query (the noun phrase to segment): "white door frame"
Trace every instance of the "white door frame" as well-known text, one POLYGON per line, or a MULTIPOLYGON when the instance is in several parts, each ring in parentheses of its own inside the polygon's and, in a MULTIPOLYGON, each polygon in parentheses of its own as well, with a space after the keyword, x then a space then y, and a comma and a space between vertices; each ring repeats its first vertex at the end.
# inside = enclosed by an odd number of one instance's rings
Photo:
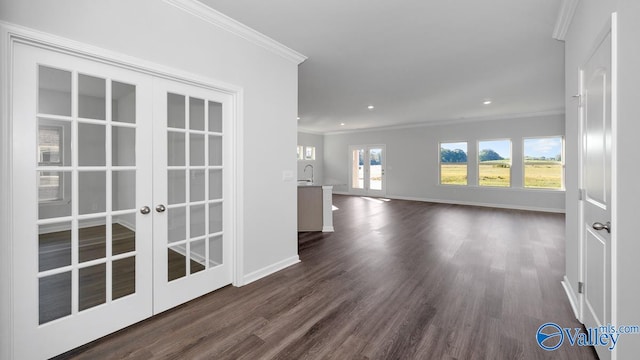
POLYGON ((73 55, 87 59, 143 73, 225 93, 231 96, 231 112, 233 128, 229 129, 231 138, 230 151, 235 155, 228 169, 233 173, 236 180, 232 185, 232 214, 234 227, 229 230, 233 246, 232 285, 237 286, 244 285, 243 257, 244 253, 243 222, 243 113, 243 88, 225 83, 203 76, 169 67, 76 41, 0 21, 0 54, 5 55, 0 64, 0 138, 0 320, 0 358, 12 359, 14 355, 13 312, 14 301, 13 296, 13 235, 11 229, 13 222, 12 209, 14 205, 11 176, 13 166, 12 159, 12 130, 11 126, 12 82, 14 45, 19 43, 73 55))
MULTIPOLYGON (((611 209, 611 223, 615 225, 617 221, 617 160, 616 142, 617 138, 617 86, 618 80, 617 55, 618 51, 617 44, 618 40, 617 19, 617 13, 612 13, 611 17, 597 37, 586 61, 593 55, 605 37, 611 33, 611 121, 611 209)), ((586 275, 585 248, 585 242, 586 236, 584 228, 585 205, 584 194, 585 183, 583 150, 585 145, 584 137, 586 132, 584 109, 581 105, 579 110, 579 152, 578 156, 579 186, 580 195, 578 219, 579 253, 579 282, 584 283, 586 275)), ((614 228, 610 235, 611 248, 610 263, 611 290, 610 299, 610 323, 617 326, 617 233, 614 228)), ((578 320, 584 324, 586 313, 585 297, 583 293, 578 293, 578 320)), ((581 67, 579 74, 580 103, 583 101, 584 75, 581 67)), ((614 349, 611 354, 611 360, 617 359, 617 353, 614 349)))

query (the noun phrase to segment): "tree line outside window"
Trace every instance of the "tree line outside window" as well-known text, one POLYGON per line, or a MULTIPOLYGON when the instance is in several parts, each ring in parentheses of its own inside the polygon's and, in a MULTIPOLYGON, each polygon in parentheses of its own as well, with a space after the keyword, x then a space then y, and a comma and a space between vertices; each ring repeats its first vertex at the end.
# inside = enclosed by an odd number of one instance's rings
MULTIPOLYGON (((523 183, 523 188, 540 189, 563 189, 563 176, 564 172, 563 155, 563 137, 559 136, 523 138, 523 157, 522 161, 524 170, 523 183)), ((477 163, 478 169, 478 186, 497 187, 511 187, 512 152, 510 139, 502 139, 498 140, 484 140, 478 141, 477 163)), ((440 142, 440 185, 468 185, 468 142, 463 141, 459 142, 440 142)))

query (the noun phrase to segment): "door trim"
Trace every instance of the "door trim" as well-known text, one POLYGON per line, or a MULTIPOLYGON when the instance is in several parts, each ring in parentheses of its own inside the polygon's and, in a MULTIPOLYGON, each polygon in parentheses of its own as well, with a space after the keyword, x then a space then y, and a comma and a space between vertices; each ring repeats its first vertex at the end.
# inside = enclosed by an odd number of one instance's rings
MULTIPOLYGON (((615 225, 617 221, 617 152, 616 142, 617 136, 617 110, 618 106, 617 100, 618 69, 617 64, 618 44, 618 28, 617 13, 613 12, 607 21, 603 29, 595 39, 593 47, 590 51, 584 63, 588 61, 608 34, 611 34, 611 133, 611 223, 615 225)), ((610 264, 611 287, 610 312, 611 319, 610 323, 616 325, 618 320, 617 311, 617 233, 614 228, 610 236, 611 245, 610 264)), ((579 277, 578 281, 584 282, 586 273, 585 260, 584 262, 586 233, 583 227, 584 219, 584 199, 580 199, 579 203, 578 224, 579 248, 579 277)), ((579 152, 578 157, 579 185, 580 189, 584 188, 584 176, 583 155, 585 127, 584 120, 584 108, 579 106, 579 132, 578 136, 579 152)), ((578 302, 577 314, 579 322, 584 322, 585 316, 585 299, 584 294, 573 294, 577 296, 578 302)), ((584 78, 582 66, 579 70, 579 83, 580 97, 583 98, 584 78)), ((617 359, 617 353, 614 349, 611 360, 617 359)))
POLYGON ((204 76, 159 64, 80 42, 9 23, 0 20, 0 48, 5 56, 0 63, 0 105, 3 110, 0 114, 0 316, 3 320, 0 324, 0 358, 12 359, 14 355, 13 278, 13 234, 11 230, 13 201, 11 176, 13 165, 12 160, 12 130, 11 126, 12 80, 14 49, 15 44, 22 44, 70 55, 146 74, 228 94, 231 98, 231 151, 235 154, 229 167, 236 180, 232 185, 232 197, 231 201, 234 227, 228 230, 232 240, 232 283, 235 287, 244 285, 243 188, 243 104, 243 88, 204 76))

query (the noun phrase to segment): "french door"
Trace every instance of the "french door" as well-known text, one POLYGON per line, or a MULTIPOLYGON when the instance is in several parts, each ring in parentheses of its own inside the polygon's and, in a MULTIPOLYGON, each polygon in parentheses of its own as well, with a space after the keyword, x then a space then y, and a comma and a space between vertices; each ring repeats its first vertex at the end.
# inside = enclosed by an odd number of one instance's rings
POLYGON ((17 43, 14 49, 12 92, 12 163, 13 223, 12 232, 14 353, 16 359, 37 359, 51 357, 108 334, 176 305, 231 283, 229 220, 229 173, 225 168, 230 154, 222 152, 230 139, 225 132, 229 116, 229 95, 175 81, 160 79, 108 64, 17 43))
POLYGON ((230 117, 230 111, 228 95, 164 79, 155 79, 154 86, 154 119, 159 119, 154 124, 154 139, 163 139, 154 143, 154 210, 158 221, 154 221, 154 312, 157 313, 231 283, 232 279, 230 262, 231 256, 229 202, 231 191, 231 172, 227 170, 230 154, 222 151, 229 148, 229 136, 224 136, 226 125, 223 120, 230 117))
POLYGON ((386 149, 385 145, 363 145, 359 146, 350 146, 349 151, 349 189, 350 193, 365 195, 380 196, 386 195, 385 167, 386 161, 386 149))

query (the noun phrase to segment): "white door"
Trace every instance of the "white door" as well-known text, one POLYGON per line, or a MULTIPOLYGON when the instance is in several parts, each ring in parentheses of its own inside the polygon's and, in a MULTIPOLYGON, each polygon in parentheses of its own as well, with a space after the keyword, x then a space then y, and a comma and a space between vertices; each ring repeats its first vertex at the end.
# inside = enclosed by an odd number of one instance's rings
POLYGON ((362 146, 350 146, 349 151, 349 189, 351 193, 365 195, 378 196, 382 196, 386 195, 385 167, 386 163, 386 149, 385 145, 364 145, 362 146))
POLYGON ((103 63, 18 43, 14 48, 12 92, 12 159, 13 225, 12 230, 14 345, 16 359, 49 358, 111 333, 172 307, 231 283, 231 243, 233 227, 231 128, 232 95, 180 82, 157 78, 103 63))
MULTIPOLYGON (((612 201, 611 197, 612 131, 612 36, 611 27, 596 44, 595 50, 581 69, 582 154, 581 158, 583 198, 582 218, 583 278, 584 285, 583 296, 583 322, 587 328, 605 325, 612 323, 611 278, 612 258, 612 235, 611 215, 612 201)), ((611 359, 611 353, 606 347, 595 346, 600 359, 611 359)))
POLYGON ((12 120, 13 244, 13 298, 15 359, 38 359, 51 357, 148 317, 152 314, 152 215, 143 214, 137 209, 152 203, 151 141, 151 77, 107 65, 24 45, 15 45, 12 120))
POLYGON ((232 216, 231 190, 232 178, 229 127, 231 101, 229 95, 168 80, 155 79, 154 110, 154 175, 154 209, 156 216, 154 223, 154 312, 157 313, 231 283, 231 246, 232 216))

